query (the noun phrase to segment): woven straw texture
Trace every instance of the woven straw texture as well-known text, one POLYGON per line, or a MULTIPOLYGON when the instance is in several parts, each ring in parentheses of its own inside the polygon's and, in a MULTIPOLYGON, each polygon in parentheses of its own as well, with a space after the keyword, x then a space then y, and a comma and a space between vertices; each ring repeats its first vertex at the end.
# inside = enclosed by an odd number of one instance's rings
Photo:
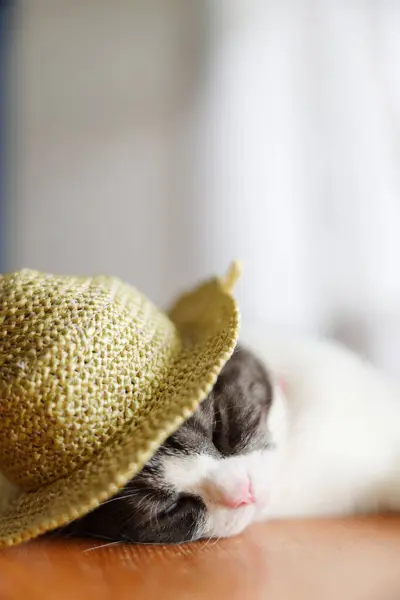
POLYGON ((63 525, 84 514, 111 496, 140 470, 161 444, 197 407, 210 391, 223 366, 232 354, 238 335, 238 310, 230 291, 236 276, 235 268, 225 280, 212 279, 179 299, 168 315, 156 308, 145 296, 116 278, 104 277, 85 278, 59 277, 27 270, 0 277, 0 472, 20 488, 19 494, 0 515, 0 545, 12 545, 63 525))

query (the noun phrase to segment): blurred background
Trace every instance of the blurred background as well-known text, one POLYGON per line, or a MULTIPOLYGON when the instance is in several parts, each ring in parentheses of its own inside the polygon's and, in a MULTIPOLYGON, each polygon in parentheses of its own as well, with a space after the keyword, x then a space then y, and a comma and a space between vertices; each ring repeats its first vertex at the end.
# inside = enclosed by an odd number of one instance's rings
POLYGON ((322 333, 338 337, 389 371, 400 374, 400 3, 393 0, 48 0, 23 0, 14 3, 8 48, 7 121, 9 166, 2 210, 2 271, 26 267, 58 273, 114 273, 133 283, 164 307, 184 288, 216 272, 223 272, 232 258, 241 258, 245 268, 238 292, 244 320, 302 333, 322 333))

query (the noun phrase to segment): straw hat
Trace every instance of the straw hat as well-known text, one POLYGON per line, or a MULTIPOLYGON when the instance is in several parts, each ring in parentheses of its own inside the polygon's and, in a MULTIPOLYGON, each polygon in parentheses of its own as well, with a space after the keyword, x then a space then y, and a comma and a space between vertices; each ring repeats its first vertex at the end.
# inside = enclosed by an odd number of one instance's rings
POLYGON ((18 489, 17 497, 0 510, 0 546, 16 544, 63 525, 83 515, 114 494, 138 472, 168 436, 193 413, 212 388, 220 371, 233 352, 238 336, 238 309, 230 292, 239 273, 235 262, 224 279, 212 279, 179 299, 167 316, 136 290, 116 278, 106 277, 83 278, 54 276, 30 270, 0 276, 0 471, 18 489))

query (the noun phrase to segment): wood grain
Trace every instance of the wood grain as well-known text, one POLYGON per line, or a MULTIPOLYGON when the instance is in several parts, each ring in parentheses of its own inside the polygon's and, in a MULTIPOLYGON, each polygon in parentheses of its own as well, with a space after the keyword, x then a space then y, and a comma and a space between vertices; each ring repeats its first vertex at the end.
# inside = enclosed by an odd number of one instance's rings
POLYGON ((382 517, 341 520, 277 522, 260 525, 233 539, 190 544, 176 547, 115 545, 102 547, 93 543, 72 543, 44 540, 0 552, 0 600, 80 600, 94 598, 98 600, 152 599, 197 600, 229 599, 318 600, 398 600, 400 596, 400 518, 382 517))

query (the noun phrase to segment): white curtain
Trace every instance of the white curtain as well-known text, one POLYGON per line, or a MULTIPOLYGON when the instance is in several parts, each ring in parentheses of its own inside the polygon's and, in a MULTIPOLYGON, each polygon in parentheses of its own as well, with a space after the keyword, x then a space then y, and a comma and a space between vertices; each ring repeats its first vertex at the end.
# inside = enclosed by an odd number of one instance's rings
POLYGON ((375 362, 396 373, 400 372, 400 191, 399 168, 400 134, 400 4, 391 0, 242 0, 151 2, 61 1, 31 0, 20 9, 21 27, 17 36, 15 70, 25 82, 18 98, 19 114, 26 125, 17 154, 18 178, 10 226, 10 269, 27 264, 44 270, 90 272, 97 270, 115 272, 145 289, 157 301, 165 303, 181 288, 210 273, 224 270, 233 256, 243 259, 245 269, 239 292, 244 320, 300 331, 332 333, 370 356, 375 362))
POLYGON ((400 372, 400 190, 399 186, 400 64, 400 4, 392 2, 264 2, 260 0, 218 2, 213 60, 200 134, 205 162, 204 171, 198 172, 197 188, 209 204, 203 214, 208 240, 204 259, 209 266, 224 264, 233 253, 243 257, 246 262, 243 296, 246 317, 303 330, 320 330, 335 333, 400 372))

